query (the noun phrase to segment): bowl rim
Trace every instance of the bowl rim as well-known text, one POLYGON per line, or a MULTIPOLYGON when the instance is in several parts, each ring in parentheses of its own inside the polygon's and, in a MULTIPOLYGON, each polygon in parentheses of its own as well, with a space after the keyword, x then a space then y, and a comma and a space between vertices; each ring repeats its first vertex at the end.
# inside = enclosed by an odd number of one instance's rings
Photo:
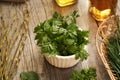
POLYGON ((69 58, 75 58, 75 54, 67 56, 56 55, 55 57, 60 58, 68 59, 69 58))
MULTIPOLYGON (((61 59, 75 58, 75 54, 69 55, 68 56, 61 56, 61 55, 58 55, 58 54, 54 56, 54 55, 52 57, 61 58, 61 59)), ((85 45, 84 48, 87 51, 87 47, 88 47, 88 45, 85 45)), ((44 54, 45 56, 49 56, 49 54, 46 53, 44 54)), ((80 59, 79 57, 78 59, 80 59)), ((50 57, 51 57, 51 56, 50 57)), ((77 60, 77 59, 76 60, 77 60)))

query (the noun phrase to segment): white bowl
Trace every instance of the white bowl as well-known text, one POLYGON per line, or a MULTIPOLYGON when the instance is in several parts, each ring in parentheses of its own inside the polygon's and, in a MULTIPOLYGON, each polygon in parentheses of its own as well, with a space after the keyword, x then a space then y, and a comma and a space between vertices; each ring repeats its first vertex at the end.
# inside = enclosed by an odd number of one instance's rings
POLYGON ((75 59, 75 55, 65 56, 55 55, 57 56, 50 56, 47 54, 45 54, 45 57, 48 62, 52 65, 56 67, 63 68, 67 68, 71 67, 75 65, 79 62, 80 59, 75 59))

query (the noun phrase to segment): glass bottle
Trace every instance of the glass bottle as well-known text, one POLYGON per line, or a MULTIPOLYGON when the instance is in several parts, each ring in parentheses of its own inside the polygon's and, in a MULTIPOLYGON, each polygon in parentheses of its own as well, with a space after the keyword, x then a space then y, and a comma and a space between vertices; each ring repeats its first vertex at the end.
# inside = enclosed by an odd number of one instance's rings
POLYGON ((55 0, 58 5, 62 7, 74 4, 78 1, 76 0, 55 0))
POLYGON ((114 11, 117 5, 117 0, 90 0, 91 5, 89 10, 90 10, 91 15, 98 21, 102 21, 108 17, 115 12, 116 11, 114 11))

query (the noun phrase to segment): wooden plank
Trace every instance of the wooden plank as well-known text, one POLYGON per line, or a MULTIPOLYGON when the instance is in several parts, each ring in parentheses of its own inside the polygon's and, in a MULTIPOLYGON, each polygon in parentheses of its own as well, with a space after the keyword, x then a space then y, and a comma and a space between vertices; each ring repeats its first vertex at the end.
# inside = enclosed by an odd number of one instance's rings
POLYGON ((25 2, 25 0, 0 0, 1 1, 12 2, 16 2, 20 3, 21 2, 25 2))
MULTIPOLYGON (((77 69, 79 71, 84 68, 91 67, 95 67, 97 70, 97 80, 109 80, 109 77, 98 55, 95 44, 95 35, 98 27, 95 20, 93 19, 89 13, 89 1, 87 0, 79 0, 78 3, 70 6, 64 7, 60 7, 56 4, 54 0, 30 0, 23 4, 19 4, 3 3, 5 2, 0 3, 0 12, 1 12, 4 14, 4 18, 6 16, 5 21, 7 18, 7 17, 11 16, 15 13, 17 13, 18 17, 19 17, 20 21, 17 21, 17 24, 21 24, 20 23, 23 19, 23 14, 26 9, 28 10, 29 17, 28 18, 29 23, 27 27, 29 28, 28 30, 27 39, 26 39, 24 48, 22 51, 22 53, 20 63, 18 67, 17 73, 14 79, 15 80, 19 80, 19 76, 20 72, 25 71, 34 71, 38 73, 42 80, 69 80, 69 77, 70 79, 72 73, 71 73, 73 69, 77 69), (40 52, 40 48, 36 45, 36 41, 34 39, 35 35, 33 32, 35 27, 38 23, 43 21, 51 17, 55 10, 63 15, 66 15, 73 11, 74 10, 78 10, 80 16, 77 20, 78 24, 82 29, 86 30, 90 30, 90 36, 89 38, 91 43, 88 46, 89 57, 86 61, 82 62, 80 62, 75 66, 71 68, 65 69, 61 69, 51 66, 44 58, 41 54, 40 52)), ((3 26, 0 30, 1 31, 4 31, 4 27, 3 26)), ((2 40, 1 36, 2 36, 0 31, 0 41, 1 40, 2 40)), ((2 14, 0 13, 0 17, 2 14)), ((0 20, 1 22, 1 18, 0 20)), ((14 25, 16 25, 15 23, 14 25)))

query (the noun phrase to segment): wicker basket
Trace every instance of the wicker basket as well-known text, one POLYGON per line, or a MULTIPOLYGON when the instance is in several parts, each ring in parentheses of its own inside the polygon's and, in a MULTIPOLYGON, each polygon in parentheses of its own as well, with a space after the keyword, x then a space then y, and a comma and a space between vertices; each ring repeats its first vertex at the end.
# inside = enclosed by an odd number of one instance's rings
POLYGON ((109 37, 113 36, 113 35, 117 28, 115 20, 114 21, 115 17, 113 16, 110 17, 101 23, 98 29, 96 36, 96 46, 100 57, 109 75, 111 79, 112 80, 117 80, 117 78, 111 69, 109 63, 108 59, 106 55, 107 54, 106 51, 105 43, 106 43, 109 37))

